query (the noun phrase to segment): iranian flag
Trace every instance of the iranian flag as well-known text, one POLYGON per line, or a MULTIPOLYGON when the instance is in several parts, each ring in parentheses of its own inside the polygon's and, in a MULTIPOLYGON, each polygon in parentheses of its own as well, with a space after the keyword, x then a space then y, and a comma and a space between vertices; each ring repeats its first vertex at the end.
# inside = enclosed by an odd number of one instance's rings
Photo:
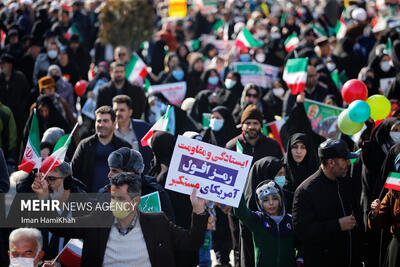
POLYGON ((29 134, 27 143, 26 147, 21 163, 18 167, 18 169, 23 171, 29 173, 31 172, 33 168, 40 168, 41 166, 40 140, 39 131, 38 121, 36 113, 36 109, 35 109, 32 117, 29 134))
POLYGON ((64 162, 65 156, 69 146, 71 138, 78 124, 78 122, 74 127, 71 133, 66 137, 62 137, 61 140, 63 141, 57 142, 57 143, 55 147, 56 150, 48 157, 43 161, 40 170, 45 175, 41 178, 43 179, 53 170, 63 162, 64 162), (63 142, 62 146, 59 142, 63 142))
POLYGON ((336 35, 337 39, 341 39, 344 38, 347 29, 346 26, 343 15, 341 16, 339 21, 337 22, 334 30, 336 35))
POLYGON ((71 267, 80 267, 82 254, 83 241, 79 239, 70 239, 68 243, 66 245, 61 252, 59 256, 60 261, 66 266, 71 267))
POLYGON ((79 31, 74 23, 69 27, 69 28, 67 32, 64 34, 64 38, 67 40, 68 40, 72 37, 71 36, 75 34, 76 35, 80 36, 80 35, 79 31))
POLYGON ((285 41, 284 44, 286 52, 289 52, 296 48, 296 47, 299 43, 299 39, 296 33, 292 33, 285 41))
POLYGON ((144 146, 149 146, 150 142, 151 144, 151 139, 155 131, 167 131, 169 132, 170 125, 171 115, 174 111, 172 107, 168 105, 166 112, 151 128, 144 136, 141 140, 141 144, 144 148, 144 146))
POLYGON ((314 24, 313 27, 314 32, 315 32, 318 37, 318 38, 323 37, 328 37, 328 33, 322 28, 314 24))
POLYGON ((262 43, 254 38, 251 33, 247 28, 244 28, 238 35, 235 41, 235 46, 239 48, 241 48, 239 49, 246 52, 250 49, 248 48, 257 47, 261 47, 262 45, 262 43))
POLYGON ((293 59, 288 59, 288 60, 285 67, 283 75, 283 79, 286 83, 292 94, 295 95, 299 93, 304 92, 305 85, 307 77, 307 72, 308 58, 291 58, 293 59))
POLYGON ((390 172, 388 178, 387 178, 385 183, 384 188, 388 189, 392 189, 398 191, 400 191, 400 173, 392 172, 390 172))
POLYGON ((386 43, 384 51, 388 54, 391 59, 392 51, 392 43, 391 38, 388 38, 387 42, 386 43))
POLYGON ((243 154, 243 147, 239 141, 239 139, 237 139, 236 146, 236 152, 243 154))
POLYGON ((134 53, 131 59, 128 63, 126 67, 126 73, 125 78, 132 83, 132 82, 136 81, 137 77, 140 77, 144 82, 144 80, 148 74, 147 67, 145 63, 143 61, 137 54, 138 53, 134 53))

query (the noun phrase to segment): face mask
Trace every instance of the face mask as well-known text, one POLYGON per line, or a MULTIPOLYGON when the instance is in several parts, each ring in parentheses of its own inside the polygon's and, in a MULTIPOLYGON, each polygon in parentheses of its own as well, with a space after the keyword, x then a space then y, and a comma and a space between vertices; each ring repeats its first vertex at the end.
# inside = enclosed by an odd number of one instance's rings
POLYGON ((184 75, 184 71, 182 70, 174 70, 172 73, 173 76, 176 80, 181 81, 183 79, 184 75))
POLYGON ((266 57, 265 54, 261 53, 257 54, 255 56, 256 61, 260 63, 263 63, 264 62, 266 57))
POLYGON ((55 81, 56 83, 60 78, 60 76, 58 75, 53 75, 51 76, 55 81))
POLYGON ((231 89, 235 86, 236 82, 236 81, 227 78, 225 81, 225 85, 227 89, 231 89))
POLYGON ((273 88, 272 91, 274 95, 278 97, 282 97, 283 96, 285 92, 283 88, 273 88))
POLYGON ((274 32, 270 34, 271 38, 275 40, 278 39, 282 38, 281 37, 281 34, 277 32, 274 32))
POLYGON ((113 199, 111 199, 111 205, 113 208, 112 212, 115 218, 116 217, 118 219, 122 219, 128 216, 134 209, 136 205, 136 203, 133 204, 133 209, 126 209, 132 204, 124 204, 124 202, 120 202, 113 199))
POLYGON ((390 70, 391 66, 389 61, 383 61, 380 63, 380 67, 382 71, 387 72, 390 70))
POLYGON ((209 77, 208 79, 208 83, 212 85, 217 85, 219 80, 219 78, 217 77, 209 77))
POLYGON ((17 257, 15 258, 11 258, 10 261, 10 266, 13 267, 34 267, 34 262, 35 258, 17 257))
POLYGON ((267 31, 265 30, 259 30, 258 29, 257 34, 260 38, 264 38, 267 34, 267 31))
POLYGON ((326 63, 328 64, 326 65, 329 72, 331 72, 336 69, 336 67, 335 63, 329 62, 330 63, 326 63))
POLYGON ((240 54, 240 61, 243 62, 249 62, 250 60, 251 59, 249 54, 240 54))
POLYGON ((285 176, 276 176, 274 180, 276 184, 277 184, 282 188, 285 184, 286 180, 285 176))
POLYGON ((212 130, 217 132, 220 131, 223 126, 223 122, 225 122, 221 119, 212 119, 210 120, 210 124, 209 126, 212 130))
POLYGON ((390 134, 389 132, 390 136, 394 143, 400 143, 400 132, 390 132, 390 134))
POLYGON ((58 51, 54 50, 50 50, 46 52, 48 53, 47 54, 50 59, 55 59, 57 56, 58 55, 58 51))

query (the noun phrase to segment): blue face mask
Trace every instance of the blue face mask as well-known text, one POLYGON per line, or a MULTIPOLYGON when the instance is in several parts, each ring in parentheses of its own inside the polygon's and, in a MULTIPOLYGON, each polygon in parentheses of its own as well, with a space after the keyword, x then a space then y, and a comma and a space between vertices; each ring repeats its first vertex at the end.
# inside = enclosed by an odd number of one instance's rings
POLYGON ((286 177, 284 176, 276 176, 274 180, 276 184, 278 184, 281 188, 285 185, 286 181, 286 177))
POLYGON ((212 85, 217 85, 219 81, 219 78, 217 77, 209 77, 208 79, 208 83, 212 85))
POLYGON ((220 119, 212 119, 210 120, 210 124, 209 126, 212 130, 216 132, 220 131, 223 126, 223 123, 224 121, 220 119))
POLYGON ((250 62, 251 59, 249 54, 240 54, 240 61, 243 62, 250 62))
POLYGON ((171 72, 173 73, 172 74, 175 79, 179 81, 181 81, 184 77, 184 71, 182 70, 175 70, 171 72))
POLYGON ((226 79, 225 82, 225 87, 228 89, 232 89, 235 85, 236 83, 237 82, 231 79, 226 79))

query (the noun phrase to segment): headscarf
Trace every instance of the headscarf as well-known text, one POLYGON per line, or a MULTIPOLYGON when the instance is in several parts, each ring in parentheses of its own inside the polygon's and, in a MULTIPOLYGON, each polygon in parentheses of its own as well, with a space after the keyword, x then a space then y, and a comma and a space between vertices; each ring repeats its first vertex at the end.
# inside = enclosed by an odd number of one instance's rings
POLYGON ((291 212, 291 209, 294 193, 297 187, 306 179, 311 175, 317 171, 318 167, 319 160, 314 146, 312 146, 310 141, 309 136, 303 133, 296 133, 290 137, 287 146, 287 152, 284 158, 285 166, 286 185, 284 186, 285 190, 288 212, 291 212), (305 156, 302 162, 298 163, 293 159, 293 155, 291 151, 291 147, 298 142, 303 143, 306 147, 307 151, 305 156))

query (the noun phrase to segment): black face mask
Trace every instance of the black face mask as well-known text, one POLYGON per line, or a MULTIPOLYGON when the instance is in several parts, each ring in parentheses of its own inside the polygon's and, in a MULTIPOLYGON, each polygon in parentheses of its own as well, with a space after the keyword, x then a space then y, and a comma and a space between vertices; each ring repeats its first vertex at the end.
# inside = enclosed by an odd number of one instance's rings
POLYGON ((60 78, 60 76, 56 75, 52 75, 51 77, 53 78, 56 83, 60 78))

